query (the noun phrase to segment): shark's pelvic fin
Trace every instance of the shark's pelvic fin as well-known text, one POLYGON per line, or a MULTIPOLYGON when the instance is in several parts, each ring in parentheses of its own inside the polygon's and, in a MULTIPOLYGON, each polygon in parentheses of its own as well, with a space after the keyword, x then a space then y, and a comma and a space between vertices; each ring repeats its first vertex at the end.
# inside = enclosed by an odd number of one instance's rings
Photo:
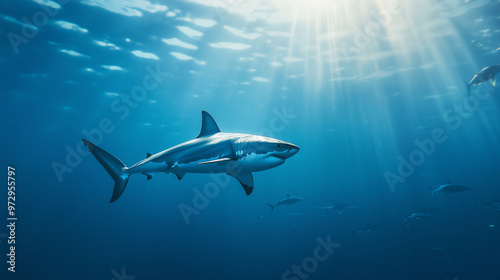
POLYGON ((219 159, 208 161, 197 163, 199 164, 203 164, 216 163, 220 163, 229 161, 233 160, 230 158, 221 158, 219 159))
POLYGON ((151 180, 158 172, 151 173, 143 172, 142 174, 146 175, 147 176, 147 180, 151 180))
POLYGON ((254 183, 252 173, 250 172, 240 172, 242 173, 228 174, 230 173, 227 174, 237 179, 240 183, 244 189, 246 194, 249 195, 252 193, 254 187, 254 183))
POLYGON ((208 112, 204 111, 202 111, 202 125, 200 133, 197 137, 198 138, 212 135, 221 132, 217 124, 213 118, 208 112))
POLYGON ((184 177, 185 173, 186 172, 171 172, 177 176, 178 180, 180 180, 184 177))
POLYGON ((117 158, 111 154, 102 149, 90 142, 84 139, 82 139, 85 145, 94 156, 101 164, 106 170, 115 182, 113 193, 110 203, 116 201, 122 194, 128 182, 130 175, 124 172, 126 168, 125 164, 117 158))

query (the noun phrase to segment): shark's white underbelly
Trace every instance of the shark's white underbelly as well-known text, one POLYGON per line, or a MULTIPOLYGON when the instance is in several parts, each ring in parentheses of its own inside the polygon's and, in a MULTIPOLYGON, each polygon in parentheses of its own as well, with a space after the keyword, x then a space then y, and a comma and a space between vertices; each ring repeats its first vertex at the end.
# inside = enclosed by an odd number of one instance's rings
POLYGON ((129 174, 138 173, 148 173, 161 172, 167 169, 168 169, 168 165, 163 162, 154 162, 150 161, 146 163, 126 170, 124 171, 129 174))
POLYGON ((202 160, 185 164, 177 164, 178 170, 184 173, 224 173, 253 172, 266 170, 275 167, 284 163, 284 160, 272 156, 265 158, 258 155, 252 154, 237 160, 236 161, 232 160, 221 162, 203 164, 203 162, 212 160, 216 160, 217 158, 210 159, 206 160, 202 160))

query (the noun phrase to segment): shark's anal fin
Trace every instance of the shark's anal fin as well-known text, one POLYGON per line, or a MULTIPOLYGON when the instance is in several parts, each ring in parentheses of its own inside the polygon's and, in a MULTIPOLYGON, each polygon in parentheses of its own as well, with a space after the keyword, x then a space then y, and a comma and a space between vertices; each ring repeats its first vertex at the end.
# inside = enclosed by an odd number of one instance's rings
POLYGON ((237 179, 240 183, 245 191, 246 194, 249 195, 252 193, 254 187, 254 183, 252 173, 250 172, 240 172, 242 173, 227 174, 237 179))
POLYGON ((212 135, 221 132, 217 124, 213 118, 208 112, 204 111, 202 111, 202 125, 200 133, 197 137, 198 138, 212 135))
POLYGON ((233 160, 230 158, 221 158, 219 159, 208 161, 197 163, 200 164, 205 164, 216 163, 220 163, 229 161, 233 160))

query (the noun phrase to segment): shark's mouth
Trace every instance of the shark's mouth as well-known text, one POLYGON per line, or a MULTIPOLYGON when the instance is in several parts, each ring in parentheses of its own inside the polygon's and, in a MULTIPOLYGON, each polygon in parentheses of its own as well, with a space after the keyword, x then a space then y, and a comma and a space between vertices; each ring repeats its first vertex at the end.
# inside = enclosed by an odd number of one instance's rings
POLYGON ((272 154, 272 156, 282 160, 285 161, 286 159, 286 157, 279 155, 274 154, 273 156, 272 154))

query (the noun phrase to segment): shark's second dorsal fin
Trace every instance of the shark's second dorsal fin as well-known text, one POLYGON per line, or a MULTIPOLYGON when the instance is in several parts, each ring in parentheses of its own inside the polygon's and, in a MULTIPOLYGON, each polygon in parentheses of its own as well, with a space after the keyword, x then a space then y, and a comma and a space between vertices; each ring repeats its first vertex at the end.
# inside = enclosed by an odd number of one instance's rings
POLYGON ((200 133, 197 137, 198 138, 212 135, 217 133, 221 131, 211 115, 205 111, 202 111, 202 125, 200 133))

